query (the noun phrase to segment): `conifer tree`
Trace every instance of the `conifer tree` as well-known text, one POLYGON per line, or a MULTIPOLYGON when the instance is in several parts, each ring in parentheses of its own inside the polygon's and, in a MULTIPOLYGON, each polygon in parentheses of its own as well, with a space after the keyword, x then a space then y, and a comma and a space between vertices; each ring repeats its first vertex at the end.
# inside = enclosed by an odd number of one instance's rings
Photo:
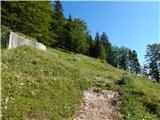
POLYGON ((87 31, 88 33, 86 24, 83 20, 79 19, 73 19, 71 16, 71 14, 67 20, 66 18, 66 21, 64 25, 63 24, 63 28, 62 33, 60 37, 61 37, 61 46, 63 43, 63 48, 62 46, 60 47, 69 51, 80 53, 86 54, 88 53, 89 45, 87 44, 88 36, 87 31))
POLYGON ((88 40, 87 41, 89 46, 88 53, 89 56, 94 57, 94 52, 93 54, 94 50, 94 42, 91 35, 88 35, 88 40))
POLYGON ((100 37, 98 31, 96 34, 95 40, 94 53, 94 57, 96 58, 105 59, 106 57, 106 53, 104 48, 100 40, 100 37))
POLYGON ((87 54, 87 53, 89 46, 87 43, 87 36, 88 38, 87 32, 88 34, 86 22, 82 21, 84 20, 78 19, 74 19, 71 24, 69 33, 71 38, 71 42, 70 46, 72 46, 72 51, 80 53, 87 54))
POLYGON ((140 71, 140 65, 138 60, 136 51, 134 50, 132 51, 133 65, 133 70, 137 75, 140 71))
POLYGON ((105 50, 106 55, 106 59, 108 62, 109 56, 110 55, 112 51, 112 47, 110 42, 109 41, 108 37, 104 31, 101 36, 100 40, 105 50))
POLYGON ((100 59, 104 59, 105 61, 106 57, 106 53, 104 48, 102 44, 103 43, 100 43, 98 49, 99 53, 99 57, 100 59))
POLYGON ((113 50, 109 58, 109 63, 114 66, 121 69, 132 72, 133 74, 133 72, 137 74, 140 72, 140 65, 138 59, 137 54, 135 50, 131 51, 130 49, 123 46, 122 47, 118 48, 120 47, 114 47, 112 48, 113 50))
POLYGON ((56 47, 65 48, 65 44, 63 40, 64 40, 64 36, 62 36, 65 31, 63 27, 65 22, 65 18, 64 18, 62 5, 60 0, 56 0, 54 4, 53 5, 53 10, 54 8, 52 15, 52 19, 51 30, 54 34, 55 31, 56 35, 56 41, 54 45, 54 47, 56 47))
POLYGON ((137 74, 140 72, 140 66, 137 55, 136 51, 134 49, 133 51, 129 50, 129 61, 128 59, 129 67, 129 71, 133 73, 133 72, 137 74))
POLYGON ((146 61, 146 65, 145 65, 147 69, 148 72, 149 70, 148 75, 150 76, 158 82, 160 83, 160 44, 151 44, 147 46, 147 48, 145 57, 146 61))
POLYGON ((97 58, 99 57, 99 53, 98 48, 100 43, 100 39, 99 34, 100 33, 96 32, 95 40, 94 51, 94 57, 97 58))
POLYGON ((2 24, 9 27, 14 31, 22 33, 34 38, 35 38, 39 41, 47 45, 51 45, 51 44, 54 40, 53 38, 54 34, 51 34, 49 30, 51 21, 52 20, 51 15, 52 10, 51 5, 49 1, 3 1, 1 5, 2 9, 2 24))

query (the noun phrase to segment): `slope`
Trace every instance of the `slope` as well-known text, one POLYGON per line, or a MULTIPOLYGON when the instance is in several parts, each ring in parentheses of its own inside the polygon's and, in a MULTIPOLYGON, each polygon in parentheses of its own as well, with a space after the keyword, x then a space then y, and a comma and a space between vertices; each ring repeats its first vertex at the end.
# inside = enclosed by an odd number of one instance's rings
POLYGON ((55 120, 64 119, 72 119, 72 118, 77 110, 77 106, 81 101, 83 97, 82 91, 88 89, 93 86, 95 86, 101 90, 106 89, 118 91, 121 96, 121 111, 124 116, 124 119, 133 120, 150 119, 159 119, 160 113, 160 86, 156 83, 154 83, 145 78, 139 77, 135 75, 117 69, 108 64, 103 61, 82 55, 49 48, 47 52, 41 51, 27 46, 23 46, 15 49, 7 50, 2 50, 2 75, 1 73, 2 81, 2 119, 10 120, 12 119, 16 120, 25 119, 29 120, 34 119, 38 120, 47 119, 55 120), (114 82, 105 84, 105 80, 110 80, 114 82), (102 78, 97 81, 98 78, 102 78))

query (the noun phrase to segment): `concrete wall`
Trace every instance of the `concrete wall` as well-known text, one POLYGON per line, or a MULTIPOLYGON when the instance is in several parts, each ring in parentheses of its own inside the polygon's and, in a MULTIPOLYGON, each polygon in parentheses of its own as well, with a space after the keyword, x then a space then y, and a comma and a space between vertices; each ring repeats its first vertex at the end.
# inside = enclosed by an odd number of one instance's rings
POLYGON ((13 32, 10 32, 9 43, 9 49, 18 47, 24 45, 28 45, 33 47, 36 48, 46 51, 46 46, 41 43, 34 41, 30 40, 26 38, 25 37, 13 32))

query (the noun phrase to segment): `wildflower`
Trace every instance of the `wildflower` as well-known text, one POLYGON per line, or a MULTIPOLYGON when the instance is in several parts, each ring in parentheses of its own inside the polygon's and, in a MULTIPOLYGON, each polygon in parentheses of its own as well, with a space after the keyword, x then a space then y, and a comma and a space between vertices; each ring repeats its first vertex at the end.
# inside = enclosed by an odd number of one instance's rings
POLYGON ((20 83, 20 85, 24 85, 24 83, 20 83))
POLYGON ((7 109, 7 106, 5 106, 5 109, 7 109))
POLYGON ((5 102, 7 105, 9 98, 9 97, 6 97, 5 102))

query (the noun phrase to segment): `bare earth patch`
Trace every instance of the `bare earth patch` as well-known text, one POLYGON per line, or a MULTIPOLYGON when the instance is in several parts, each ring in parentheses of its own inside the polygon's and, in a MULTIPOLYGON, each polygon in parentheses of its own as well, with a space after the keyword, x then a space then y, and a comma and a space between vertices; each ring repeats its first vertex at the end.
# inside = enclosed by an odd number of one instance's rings
POLYGON ((96 88, 93 88, 87 91, 84 91, 84 100, 80 107, 80 111, 78 112, 74 118, 74 120, 117 120, 121 118, 121 115, 119 111, 119 107, 120 103, 119 100, 119 96, 117 92, 114 92, 109 90, 97 91, 96 88))

